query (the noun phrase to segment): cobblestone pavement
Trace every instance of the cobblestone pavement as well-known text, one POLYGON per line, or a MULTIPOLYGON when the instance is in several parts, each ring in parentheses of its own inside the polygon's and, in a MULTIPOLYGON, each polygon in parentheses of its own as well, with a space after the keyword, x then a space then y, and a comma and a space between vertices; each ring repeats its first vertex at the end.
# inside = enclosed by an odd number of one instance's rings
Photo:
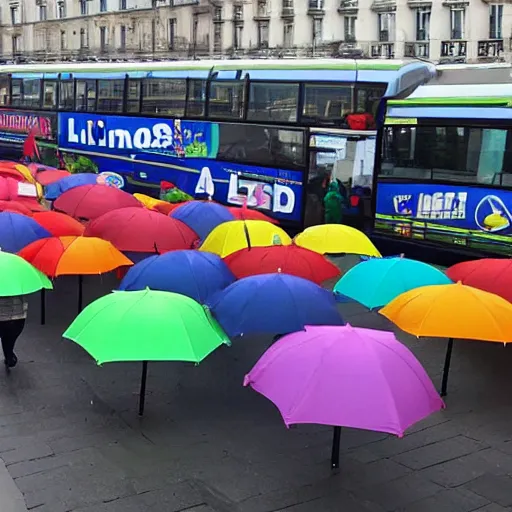
MULTIPOLYGON (((299 426, 287 430, 272 403, 241 385, 243 377, 270 343, 269 339, 245 338, 215 352, 199 366, 176 363, 150 363, 145 418, 136 416, 141 364, 121 363, 98 367, 79 347, 60 337, 76 312, 76 279, 62 280, 48 298, 47 326, 39 326, 39 297, 33 298, 30 321, 18 345, 19 365, 9 376, 0 369, 0 457, 6 465, 0 464, 0 512, 164 512, 312 512, 470 512, 512 512, 512 348, 501 345, 458 341, 455 345, 447 409, 417 425, 402 439, 371 432, 343 429, 341 469, 333 474, 329 465, 332 429, 322 426, 299 426)), ((400 338, 415 352, 437 385, 440 380, 446 340, 416 340, 401 333, 400 338)), ((386 319, 352 304, 341 307, 351 325, 390 329, 386 319)), ((114 279, 86 278, 84 288, 89 301, 115 287, 114 279)))

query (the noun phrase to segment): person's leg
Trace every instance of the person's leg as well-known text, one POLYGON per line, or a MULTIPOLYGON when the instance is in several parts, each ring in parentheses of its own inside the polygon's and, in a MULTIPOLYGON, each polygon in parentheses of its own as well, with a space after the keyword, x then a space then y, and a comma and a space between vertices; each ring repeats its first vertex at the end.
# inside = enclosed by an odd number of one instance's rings
POLYGON ((14 347, 17 340, 24 328, 25 323, 25 319, 20 319, 16 320, 11 320, 3 323, 3 328, 1 333, 2 345, 5 358, 5 365, 11 368, 17 365, 17 358, 14 352, 14 347))

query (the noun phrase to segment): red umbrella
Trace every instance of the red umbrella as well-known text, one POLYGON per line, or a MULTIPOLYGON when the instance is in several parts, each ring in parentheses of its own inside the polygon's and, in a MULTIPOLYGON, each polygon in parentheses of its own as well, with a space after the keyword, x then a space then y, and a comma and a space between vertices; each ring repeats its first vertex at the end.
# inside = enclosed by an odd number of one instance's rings
POLYGON ((93 184, 83 185, 68 190, 60 195, 53 204, 54 209, 72 216, 78 219, 92 220, 112 210, 129 207, 140 208, 144 206, 133 196, 117 188, 103 185, 93 184))
POLYGON ((22 214, 28 216, 33 216, 33 212, 25 205, 21 202, 8 200, 0 200, 0 211, 8 211, 22 214))
POLYGON ((55 182, 70 175, 71 173, 67 171, 63 170, 44 170, 36 173, 35 178, 41 185, 45 186, 55 182))
POLYGON ((89 223, 86 228, 84 235, 97 237, 111 242, 118 250, 129 252, 161 253, 173 250, 188 249, 192 248, 197 238, 197 234, 181 221, 144 208, 135 208, 129 207, 108 212, 89 223))
POLYGON ((319 284, 340 275, 340 269, 320 254, 295 245, 284 246, 280 245, 265 247, 257 247, 240 250, 227 256, 223 259, 237 279, 259 274, 265 274, 281 272, 303 278, 319 284))
POLYGON ((228 207, 229 211, 234 215, 237 220, 261 220, 269 222, 274 224, 278 224, 278 221, 264 214, 258 210, 252 209, 247 208, 245 205, 241 207, 228 207))
POLYGON ((46 211, 42 212, 37 212, 33 214, 35 220, 44 228, 51 233, 52 237, 71 236, 79 236, 83 235, 85 227, 75 219, 65 214, 54 211, 46 211))
POLYGON ((498 295, 512 303, 512 259, 493 259, 489 258, 459 263, 447 269, 446 273, 451 280, 455 282, 461 281, 463 284, 498 295))
POLYGON ((152 209, 166 215, 170 214, 170 213, 183 204, 187 204, 185 203, 157 203, 152 209))

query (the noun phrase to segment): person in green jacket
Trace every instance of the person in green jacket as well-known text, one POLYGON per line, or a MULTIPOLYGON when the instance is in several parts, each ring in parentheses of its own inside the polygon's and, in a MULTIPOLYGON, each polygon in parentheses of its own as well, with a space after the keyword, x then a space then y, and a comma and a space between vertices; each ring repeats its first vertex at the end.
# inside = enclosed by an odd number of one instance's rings
POLYGON ((341 190, 339 183, 337 179, 333 179, 330 183, 326 194, 324 198, 324 222, 327 224, 341 224, 343 219, 343 210, 346 208, 347 202, 341 190))

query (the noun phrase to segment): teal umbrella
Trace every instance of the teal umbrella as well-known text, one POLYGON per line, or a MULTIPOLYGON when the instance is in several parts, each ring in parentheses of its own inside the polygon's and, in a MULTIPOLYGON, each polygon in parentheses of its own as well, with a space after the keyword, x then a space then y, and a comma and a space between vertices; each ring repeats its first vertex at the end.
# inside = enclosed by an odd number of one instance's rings
POLYGON ((337 297, 347 297, 360 303, 370 309, 378 308, 384 306, 401 294, 419 287, 433 285, 451 284, 452 282, 442 271, 425 263, 401 257, 392 258, 375 258, 359 263, 347 272, 336 284, 333 291, 337 297))

